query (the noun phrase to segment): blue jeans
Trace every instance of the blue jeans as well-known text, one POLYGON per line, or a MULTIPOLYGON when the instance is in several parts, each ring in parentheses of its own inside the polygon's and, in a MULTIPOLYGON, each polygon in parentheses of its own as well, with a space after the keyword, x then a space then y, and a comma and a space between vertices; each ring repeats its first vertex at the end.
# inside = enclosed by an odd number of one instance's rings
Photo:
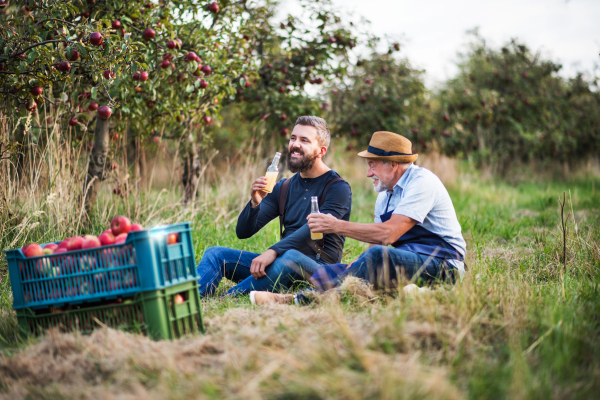
POLYGON ((246 294, 253 290, 264 291, 276 291, 288 289, 293 282, 308 279, 321 264, 309 257, 295 250, 290 250, 281 255, 269 266, 265 270, 266 276, 256 279, 251 275, 250 270, 252 260, 261 254, 222 247, 211 247, 206 250, 197 268, 200 295, 203 297, 212 295, 224 277, 238 284, 227 292, 227 295, 237 295, 246 294))
POLYGON ((415 280, 419 279, 427 283, 443 280, 455 283, 455 269, 446 263, 445 259, 436 257, 430 257, 413 252, 384 246, 374 246, 366 251, 353 263, 351 267, 338 274, 322 268, 317 271, 311 280, 319 290, 326 290, 340 285, 347 276, 355 276, 369 282, 377 289, 386 288, 397 288, 402 279, 415 280))

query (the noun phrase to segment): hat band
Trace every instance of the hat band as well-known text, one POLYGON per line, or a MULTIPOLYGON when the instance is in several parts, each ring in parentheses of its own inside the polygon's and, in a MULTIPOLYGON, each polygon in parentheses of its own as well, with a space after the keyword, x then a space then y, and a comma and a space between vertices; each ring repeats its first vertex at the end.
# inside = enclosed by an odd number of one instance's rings
POLYGON ((393 151, 385 151, 383 150, 369 145, 367 151, 378 156, 411 156, 414 154, 401 153, 393 151))

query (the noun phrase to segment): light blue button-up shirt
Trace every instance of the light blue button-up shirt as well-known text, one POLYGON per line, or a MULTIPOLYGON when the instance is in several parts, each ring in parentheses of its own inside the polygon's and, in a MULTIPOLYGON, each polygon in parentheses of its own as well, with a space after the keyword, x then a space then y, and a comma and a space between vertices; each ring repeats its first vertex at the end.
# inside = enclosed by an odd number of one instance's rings
MULTIPOLYGON (((427 169, 412 164, 394 186, 392 191, 386 191, 379 194, 375 206, 375 223, 382 223, 380 215, 385 214, 387 205, 387 212, 393 210, 393 214, 403 215, 414 220, 425 229, 439 236, 456 249, 464 258, 466 254, 466 243, 462 237, 461 228, 451 199, 446 189, 437 176, 427 169)), ((464 272, 464 263, 457 260, 446 261, 456 267, 462 276, 464 272)))

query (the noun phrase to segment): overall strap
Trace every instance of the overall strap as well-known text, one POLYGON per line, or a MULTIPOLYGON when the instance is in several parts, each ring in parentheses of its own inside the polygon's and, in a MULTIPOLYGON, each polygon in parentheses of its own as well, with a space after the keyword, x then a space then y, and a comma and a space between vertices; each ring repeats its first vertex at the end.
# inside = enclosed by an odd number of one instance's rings
POLYGON ((282 184, 280 189, 279 202, 279 211, 280 231, 280 240, 283 236, 284 218, 285 213, 286 197, 291 178, 289 178, 284 180, 282 184))

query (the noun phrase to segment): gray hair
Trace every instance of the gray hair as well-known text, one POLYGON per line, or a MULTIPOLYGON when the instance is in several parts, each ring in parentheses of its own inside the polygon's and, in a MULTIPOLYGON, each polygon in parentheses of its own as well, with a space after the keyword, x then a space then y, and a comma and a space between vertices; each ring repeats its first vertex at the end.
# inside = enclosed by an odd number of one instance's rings
POLYGON ((331 137, 326 121, 322 118, 314 116, 300 116, 297 120, 295 125, 310 126, 315 127, 317 131, 317 135, 319 142, 322 146, 329 147, 331 137))

